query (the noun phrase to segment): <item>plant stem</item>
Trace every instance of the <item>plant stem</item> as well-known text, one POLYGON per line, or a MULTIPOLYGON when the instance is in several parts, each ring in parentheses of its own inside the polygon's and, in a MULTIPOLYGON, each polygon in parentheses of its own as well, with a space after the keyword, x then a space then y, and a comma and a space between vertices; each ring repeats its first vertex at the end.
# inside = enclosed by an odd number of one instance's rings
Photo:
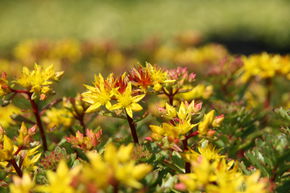
POLYGON ((119 191, 119 184, 118 183, 114 185, 113 186, 113 193, 118 193, 119 191))
MULTIPOLYGON (((76 106, 75 100, 73 99, 72 98, 71 102, 76 115, 74 116, 79 122, 81 126, 83 131, 83 135, 86 136, 86 125, 84 121, 84 119, 85 113, 83 112, 79 112, 76 106)), ((82 107, 84 108, 83 105, 82 107)))
POLYGON ((135 144, 139 144, 139 142, 136 130, 136 124, 135 124, 133 119, 127 114, 127 113, 126 111, 127 121, 128 121, 131 132, 132 137, 135 144))
POLYGON ((32 99, 31 98, 31 93, 28 93, 28 97, 32 107, 33 111, 36 121, 38 127, 40 132, 40 134, 42 141, 43 148, 44 152, 48 150, 46 137, 44 128, 40 117, 40 113, 39 108, 35 101, 32 99))
POLYGON ((14 93, 21 94, 25 94, 27 97, 32 107, 33 112, 36 120, 36 123, 39 129, 41 138, 42 139, 42 143, 44 152, 48 150, 46 137, 44 128, 40 117, 41 113, 38 106, 34 100, 32 98, 31 100, 32 93, 26 90, 17 90, 10 87, 8 88, 14 93))
POLYGON ((20 168, 17 164, 15 159, 14 158, 10 160, 9 161, 9 162, 14 168, 18 176, 21 177, 23 176, 23 174, 20 168))
MULTIPOLYGON (((184 138, 186 139, 182 140, 183 146, 183 150, 186 151, 188 150, 188 140, 187 142, 188 138, 184 138)), ((190 166, 191 166, 189 162, 185 162, 185 173, 190 173, 190 166)))
POLYGON ((267 109, 269 108, 271 104, 270 105, 271 101, 271 92, 272 92, 271 88, 272 84, 272 80, 269 78, 268 77, 265 81, 267 91, 266 96, 266 98, 264 102, 264 108, 267 109))
POLYGON ((82 127, 84 136, 86 136, 86 126, 84 122, 84 115, 82 115, 79 120, 80 124, 82 127))
POLYGON ((172 106, 173 106, 174 96, 172 95, 170 95, 168 96, 169 100, 169 104, 172 106))

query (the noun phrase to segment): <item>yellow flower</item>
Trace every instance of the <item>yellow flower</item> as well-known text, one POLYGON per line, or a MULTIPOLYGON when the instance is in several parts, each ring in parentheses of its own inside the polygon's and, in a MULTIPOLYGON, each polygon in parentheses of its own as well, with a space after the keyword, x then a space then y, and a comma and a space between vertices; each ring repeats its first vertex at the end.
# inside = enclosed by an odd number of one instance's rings
POLYGON ((290 63, 289 56, 273 55, 266 53, 261 53, 263 54, 258 54, 252 55, 248 57, 243 57, 242 59, 244 63, 244 66, 240 69, 243 73, 241 77, 241 81, 244 82, 248 81, 251 77, 257 77, 261 79, 271 78, 278 74, 284 75, 285 77, 289 79, 290 75, 290 63))
POLYGON ((35 190, 38 191, 48 193, 74 193, 75 191, 73 187, 72 188, 71 183, 73 179, 78 173, 80 168, 78 167, 77 167, 70 169, 67 166, 64 160, 60 161, 57 169, 56 172, 51 171, 47 171, 48 184, 47 185, 43 185, 37 186, 35 190))
POLYGON ((14 149, 14 145, 11 139, 5 135, 3 135, 3 143, 0 147, 0 162, 5 161, 7 161, 13 159, 14 155, 13 156, 14 149))
POLYGON ((36 170, 38 167, 37 168, 36 163, 40 160, 41 154, 38 150, 39 150, 40 146, 40 145, 37 146, 28 150, 26 150, 21 152, 21 156, 23 157, 22 168, 26 170, 36 170))
POLYGON ((60 79, 60 78, 63 74, 63 72, 55 72, 53 65, 51 65, 46 68, 44 68, 36 64, 34 66, 34 70, 30 71, 27 67, 23 67, 22 73, 18 79, 15 82, 25 88, 29 90, 28 91, 32 93, 32 99, 34 99, 38 96, 40 96, 40 99, 44 99, 49 91, 51 91, 51 87, 50 87, 53 83, 53 81, 56 81, 60 79))
POLYGON ((145 68, 146 70, 149 74, 150 78, 151 78, 154 90, 158 91, 162 88, 162 84, 169 83, 175 82, 173 81, 175 80, 170 80, 167 72, 161 69, 151 65, 150 63, 146 63, 146 67, 145 68))
POLYGON ((200 145, 198 148, 198 152, 194 151, 195 150, 190 149, 183 154, 185 160, 189 162, 199 160, 197 159, 201 156, 206 159, 210 161, 218 161, 223 158, 225 157, 225 156, 218 154, 218 150, 215 149, 212 145, 208 144, 204 146, 200 145))
POLYGON ((85 179, 94 181, 97 185, 97 187, 102 188, 107 188, 108 185, 122 184, 130 187, 137 188, 137 189, 142 188, 142 184, 138 181, 146 175, 152 170, 151 166, 147 164, 136 164, 132 158, 133 144, 130 144, 126 146, 122 145, 118 150, 113 144, 108 144, 105 149, 104 155, 103 157, 97 153, 89 152, 88 155, 91 164, 87 164, 84 166, 83 173, 85 179))
POLYGON ((185 51, 180 52, 175 56, 174 60, 179 64, 187 65, 194 64, 196 70, 200 71, 200 70, 204 69, 204 64, 208 64, 215 63, 226 57, 228 55, 226 48, 216 44, 209 44, 198 48, 194 48, 183 50, 185 51))
POLYGON ((32 189, 35 187, 35 183, 33 181, 30 177, 28 173, 24 172, 23 177, 21 178, 17 176, 13 176, 13 184, 12 182, 9 186, 10 190, 11 193, 31 193, 32 189))
POLYGON ((36 125, 28 129, 23 121, 20 128, 18 131, 19 133, 16 139, 17 145, 19 146, 23 146, 30 145, 28 144, 32 141, 32 137, 36 132, 36 125))
POLYGON ((255 171, 254 173, 249 176, 245 176, 245 193, 253 193, 257 192, 261 193, 265 193, 267 192, 266 187, 266 181, 264 181, 264 182, 260 180, 260 173, 259 171, 255 171))
POLYGON ((75 40, 67 39, 68 40, 63 40, 56 42, 52 49, 50 51, 50 57, 53 58, 63 60, 61 61, 66 62, 73 63, 79 61, 79 58, 80 60, 82 54, 81 51, 80 43, 79 42, 75 40))
POLYGON ((161 139, 163 137, 161 136, 166 136, 172 139, 176 139, 180 137, 182 138, 193 128, 199 124, 192 124, 191 122, 191 118, 193 114, 197 113, 200 109, 200 104, 196 104, 193 100, 190 104, 181 103, 178 111, 172 106, 168 104, 165 105, 165 110, 166 112, 165 117, 170 120, 170 123, 162 123, 162 126, 158 126, 152 125, 149 126, 151 129, 153 133, 152 137, 157 140, 161 139))
POLYGON ((214 170, 213 166, 210 163, 207 159, 202 158, 198 161, 192 162, 192 165, 191 172, 192 173, 179 175, 179 179, 187 188, 190 192, 196 191, 197 190, 201 190, 208 184, 212 181, 213 176, 212 173, 214 170))
POLYGON ((85 114, 87 109, 89 106, 89 104, 87 102, 83 101, 83 99, 82 95, 78 93, 76 97, 72 98, 64 98, 63 101, 63 106, 71 112, 71 113, 74 117, 78 117, 80 115, 85 114))
POLYGON ((2 107, 0 107, 0 124, 1 126, 6 128, 14 124, 15 122, 11 117, 12 115, 17 114, 21 114, 21 110, 17 107, 11 104, 10 105, 2 107))
POLYGON ((73 116, 71 112, 65 108, 61 108, 59 109, 55 108, 51 108, 45 112, 45 117, 44 115, 43 120, 46 124, 47 123, 49 130, 52 131, 55 127, 59 127, 62 126, 66 128, 72 126, 73 122, 73 116))
POLYGON ((205 147, 200 146, 198 149, 199 153, 192 150, 185 156, 187 161, 191 161, 191 173, 179 175, 179 179, 182 186, 178 186, 191 192, 196 192, 200 191, 212 193, 240 193, 244 192, 249 193, 259 192, 266 193, 266 182, 259 179, 260 174, 257 172, 249 176, 243 175, 238 169, 238 165, 236 161, 227 161, 226 156, 220 155, 218 153, 213 146, 207 144, 205 147))
POLYGON ((175 96, 178 98, 180 98, 189 101, 191 100, 200 98, 207 99, 212 95, 213 91, 213 87, 212 85, 208 85, 208 86, 201 84, 196 85, 198 86, 185 85, 183 86, 183 90, 190 90, 190 91, 182 93, 179 93, 175 96))
POLYGON ((207 132, 212 123, 214 119, 214 116, 215 112, 216 111, 212 110, 204 116, 202 121, 200 122, 198 126, 198 130, 199 134, 203 135, 207 134, 207 132))
POLYGON ((109 110, 111 107, 111 103, 110 101, 115 92, 114 85, 115 81, 112 73, 106 78, 106 81, 100 73, 97 77, 95 75, 94 86, 85 85, 85 86, 88 90, 88 91, 82 94, 83 99, 82 100, 90 104, 90 107, 85 111, 87 112, 91 112, 97 110, 100 106, 105 105, 105 107, 109 110))
POLYGON ((144 98, 145 94, 144 94, 133 96, 132 90, 132 86, 130 82, 129 82, 124 92, 120 93, 121 92, 116 93, 117 103, 111 107, 111 110, 119 109, 120 108, 124 108, 129 117, 133 118, 133 111, 140 111, 143 109, 142 106, 137 103, 138 102, 144 98))

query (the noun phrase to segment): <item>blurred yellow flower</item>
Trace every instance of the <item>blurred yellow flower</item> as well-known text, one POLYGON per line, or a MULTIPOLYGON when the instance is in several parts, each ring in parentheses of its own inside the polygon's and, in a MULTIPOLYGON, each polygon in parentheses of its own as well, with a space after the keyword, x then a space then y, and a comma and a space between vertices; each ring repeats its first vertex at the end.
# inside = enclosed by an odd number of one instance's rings
POLYGON ((88 155, 91 164, 85 164, 83 170, 83 174, 85 179, 94 181, 99 188, 106 188, 109 184, 113 185, 120 184, 139 189, 142 188, 142 184, 138 181, 146 175, 152 170, 151 166, 147 164, 136 164, 132 157, 132 152, 134 147, 132 143, 126 146, 122 145, 118 150, 113 144, 108 144, 105 149, 104 157, 97 153, 89 152, 88 155))
POLYGON ((7 128, 15 123, 15 122, 11 117, 12 115, 17 114, 21 114, 21 110, 17 107, 11 104, 8 105, 3 107, 0 106, 0 125, 5 128, 7 128))
POLYGON ((56 172, 51 171, 47 171, 48 184, 46 185, 42 185, 36 186, 35 190, 38 191, 48 193, 74 193, 75 191, 74 189, 71 185, 73 179, 79 172, 80 167, 76 167, 71 169, 68 168, 65 161, 63 160, 59 162, 56 172))
POLYGON ((212 85, 208 85, 208 86, 201 84, 196 85, 198 86, 185 85, 183 86, 183 90, 189 90, 189 91, 177 94, 176 97, 179 98, 189 101, 195 99, 204 98, 202 99, 207 99, 212 95, 213 91, 213 87, 212 85))
POLYGON ((62 126, 66 128, 72 126, 74 120, 71 112, 65 108, 51 108, 45 112, 45 114, 42 119, 48 125, 49 131, 52 131, 55 127, 59 127, 62 126))
POLYGON ((191 161, 191 173, 179 175, 179 179, 182 185, 182 190, 186 190, 190 192, 195 192, 202 191, 212 193, 244 193, 242 192, 250 193, 259 192, 266 193, 266 182, 260 180, 260 175, 258 171, 248 176, 244 175, 238 169, 236 161, 228 161, 226 157, 227 156, 219 155, 213 146, 207 145, 204 147, 200 146, 198 149, 199 153, 192 150, 188 152, 185 156, 186 160, 191 161))
POLYGON ((35 187, 35 183, 34 182, 30 177, 28 173, 24 172, 22 178, 17 176, 13 176, 13 184, 12 182, 9 186, 10 190, 11 193, 31 193, 32 189, 35 187))
POLYGON ((212 127, 219 127, 222 122, 224 119, 224 115, 220 115, 215 117, 215 112, 216 111, 212 110, 211 111, 204 115, 203 119, 199 123, 198 127, 198 131, 200 135, 204 135, 208 134, 209 128, 212 127))
POLYGON ((244 63, 244 65, 241 69, 242 73, 241 80, 242 82, 246 82, 252 77, 257 77, 261 79, 271 78, 277 75, 282 75, 289 79, 290 79, 290 60, 289 56, 283 56, 276 54, 275 55, 266 53, 260 53, 262 54, 258 54, 252 55, 248 57, 244 56, 242 59, 244 63))

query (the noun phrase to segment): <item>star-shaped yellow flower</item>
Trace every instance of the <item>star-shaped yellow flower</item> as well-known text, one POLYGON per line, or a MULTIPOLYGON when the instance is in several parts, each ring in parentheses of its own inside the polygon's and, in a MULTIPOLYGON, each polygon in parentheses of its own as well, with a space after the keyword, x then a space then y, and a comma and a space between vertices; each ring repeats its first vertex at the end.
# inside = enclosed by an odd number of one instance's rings
POLYGON ((144 98, 145 94, 144 94, 133 96, 132 87, 131 83, 129 82, 124 92, 120 93, 121 92, 116 93, 117 102, 116 104, 112 106, 111 110, 120 109, 120 108, 124 108, 129 117, 133 118, 133 111, 140 111, 143 109, 142 107, 138 102, 144 98))

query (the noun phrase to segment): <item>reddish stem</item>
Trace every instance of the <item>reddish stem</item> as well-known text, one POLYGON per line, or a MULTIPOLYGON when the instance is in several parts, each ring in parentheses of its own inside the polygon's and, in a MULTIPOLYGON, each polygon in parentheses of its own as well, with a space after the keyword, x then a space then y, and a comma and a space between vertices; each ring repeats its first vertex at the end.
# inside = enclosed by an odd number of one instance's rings
POLYGON ((264 108, 267 109, 269 108, 271 104, 270 105, 271 101, 271 92, 272 80, 269 78, 268 77, 265 81, 265 82, 267 89, 266 98, 264 102, 264 108))
POLYGON ((45 132, 40 116, 41 115, 39 109, 38 105, 36 103, 32 98, 31 100, 32 93, 26 90, 20 90, 14 89, 10 87, 9 88, 10 90, 15 93, 22 94, 26 94, 29 101, 32 107, 33 112, 36 120, 37 125, 39 129, 41 138, 42 140, 43 150, 46 151, 48 150, 46 137, 45 132))
POLYGON ((113 193, 118 193, 119 191, 119 184, 117 182, 114 186, 113 184, 113 193))
POLYGON ((14 168, 16 172, 19 177, 22 177, 23 175, 21 168, 18 166, 15 159, 11 159, 10 161, 9 159, 9 162, 14 168))
POLYGON ((14 154, 15 155, 17 155, 24 147, 25 146, 22 146, 18 147, 18 148, 14 154))
POLYGON ((39 128, 40 134, 42 141, 43 146, 43 150, 46 151, 48 150, 46 137, 45 132, 45 130, 42 123, 40 116, 39 108, 38 106, 32 98, 31 100, 31 93, 29 93, 28 96, 29 96, 29 100, 31 104, 33 111, 34 114, 36 119, 37 125, 39 128))
POLYGON ((127 114, 127 113, 126 111, 127 121, 128 121, 131 132, 131 134, 133 138, 133 140, 135 144, 139 144, 139 142, 136 130, 136 124, 135 124, 133 119, 127 114))
MULTIPOLYGON (((184 138, 186 139, 182 140, 183 146, 183 150, 186 151, 188 150, 188 140, 187 142, 188 138, 184 138)), ((190 168, 191 166, 189 162, 185 162, 185 173, 190 173, 190 168)))

